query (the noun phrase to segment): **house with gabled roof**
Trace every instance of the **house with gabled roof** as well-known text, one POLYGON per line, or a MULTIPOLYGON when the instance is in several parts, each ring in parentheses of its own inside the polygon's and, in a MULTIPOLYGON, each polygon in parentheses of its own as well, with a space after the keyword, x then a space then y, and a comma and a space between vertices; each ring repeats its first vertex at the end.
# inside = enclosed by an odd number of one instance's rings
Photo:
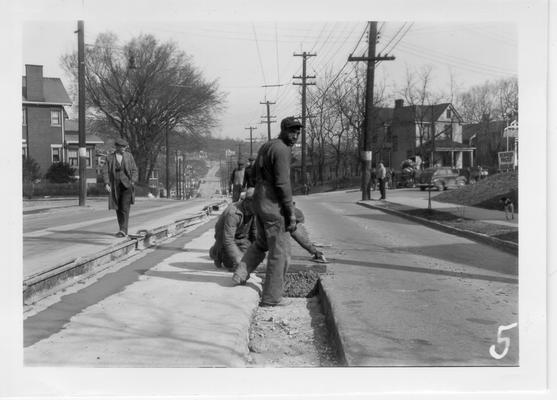
POLYGON ((403 161, 415 156, 420 156, 426 166, 441 165, 461 168, 474 165, 474 148, 462 142, 462 130, 463 120, 455 108, 451 103, 443 103, 432 105, 416 105, 404 106, 403 99, 396 99, 394 108, 375 108, 375 127, 371 145, 373 154, 372 158, 375 162, 382 160, 386 165, 394 169, 399 169, 403 161))
POLYGON ((517 151, 518 144, 516 140, 510 140, 505 137, 505 130, 509 128, 509 122, 504 120, 492 120, 485 116, 480 122, 476 123, 467 124, 463 126, 463 133, 464 141, 468 143, 476 149, 476 164, 485 167, 490 167, 495 168, 498 164, 498 152, 511 151, 517 151))
MULTIPOLYGON (((60 78, 43 77, 43 65, 27 65, 25 67, 25 74, 22 78, 22 157, 32 157, 39 165, 41 174, 44 175, 53 163, 62 162, 68 162, 77 169, 77 142, 78 132, 77 123, 70 122, 65 108, 73 104, 60 78)), ((95 146, 103 141, 96 137, 87 137, 87 150, 90 158, 86 170, 86 177, 89 182, 96 182, 95 159, 95 146)))

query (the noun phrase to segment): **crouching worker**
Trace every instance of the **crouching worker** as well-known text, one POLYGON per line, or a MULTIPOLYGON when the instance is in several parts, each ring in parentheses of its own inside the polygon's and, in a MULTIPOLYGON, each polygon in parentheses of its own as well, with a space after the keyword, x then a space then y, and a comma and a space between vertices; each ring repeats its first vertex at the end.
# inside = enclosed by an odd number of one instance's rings
POLYGON ((254 189, 250 188, 245 193, 245 197, 238 201, 230 204, 219 217, 215 226, 215 244, 209 249, 209 254, 214 263, 217 268, 225 268, 232 272, 236 270, 245 252, 250 245, 256 239, 256 231, 255 216, 253 210, 253 197, 254 189))

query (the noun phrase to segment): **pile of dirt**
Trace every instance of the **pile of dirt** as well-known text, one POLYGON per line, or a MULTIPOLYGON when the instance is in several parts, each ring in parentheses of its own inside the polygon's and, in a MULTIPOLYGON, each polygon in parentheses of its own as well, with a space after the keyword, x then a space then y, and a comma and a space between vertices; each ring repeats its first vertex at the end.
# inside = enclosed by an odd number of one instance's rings
POLYGON ((501 197, 507 197, 513 200, 515 207, 515 211, 518 211, 518 172, 502 172, 487 177, 475 183, 460 187, 458 189, 450 190, 441 193, 435 197, 435 201, 451 203, 491 209, 496 209, 501 210, 502 207, 499 201, 501 197))

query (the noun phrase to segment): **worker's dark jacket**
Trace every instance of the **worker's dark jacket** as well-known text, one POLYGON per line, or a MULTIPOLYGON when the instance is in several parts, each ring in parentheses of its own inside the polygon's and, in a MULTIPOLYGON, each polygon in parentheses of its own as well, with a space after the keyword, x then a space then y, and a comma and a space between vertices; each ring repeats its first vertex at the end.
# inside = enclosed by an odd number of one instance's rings
MULTIPOLYGON (((230 204, 219 217, 215 226, 215 243, 211 251, 211 257, 216 260, 220 260, 226 264, 232 263, 235 267, 239 263, 248 246, 255 240, 256 236, 255 216, 253 214, 248 216, 245 211, 241 201, 230 204)), ((228 265, 226 267, 233 267, 228 265)))
POLYGON ((255 173, 255 182, 254 205, 259 216, 266 215, 276 215, 280 214, 287 219, 294 214, 294 208, 292 200, 292 192, 290 180, 290 172, 291 150, 281 139, 276 138, 265 143, 260 149, 254 165, 255 173))
POLYGON ((119 165, 116 157, 116 153, 112 153, 107 156, 105 164, 103 167, 103 179, 105 184, 109 184, 111 188, 111 192, 109 196, 109 209, 118 209, 120 189, 118 185, 122 184, 126 188, 132 188, 131 204, 134 204, 135 197, 134 184, 138 179, 138 172, 136 164, 133 157, 129 152, 125 151, 122 156, 122 161, 119 165))

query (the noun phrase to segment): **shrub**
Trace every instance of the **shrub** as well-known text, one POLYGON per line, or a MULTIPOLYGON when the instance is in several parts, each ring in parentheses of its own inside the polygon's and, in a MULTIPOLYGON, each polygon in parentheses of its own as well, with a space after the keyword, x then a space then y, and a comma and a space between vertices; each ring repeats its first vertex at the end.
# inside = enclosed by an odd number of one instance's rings
POLYGON ((25 157, 22 161, 22 174, 23 182, 34 182, 41 178, 40 170, 40 166, 38 164, 33 158, 29 157, 25 157))
POLYGON ((45 177, 49 182, 54 183, 69 183, 75 181, 75 169, 71 167, 68 163, 60 162, 51 165, 46 173, 45 177))

